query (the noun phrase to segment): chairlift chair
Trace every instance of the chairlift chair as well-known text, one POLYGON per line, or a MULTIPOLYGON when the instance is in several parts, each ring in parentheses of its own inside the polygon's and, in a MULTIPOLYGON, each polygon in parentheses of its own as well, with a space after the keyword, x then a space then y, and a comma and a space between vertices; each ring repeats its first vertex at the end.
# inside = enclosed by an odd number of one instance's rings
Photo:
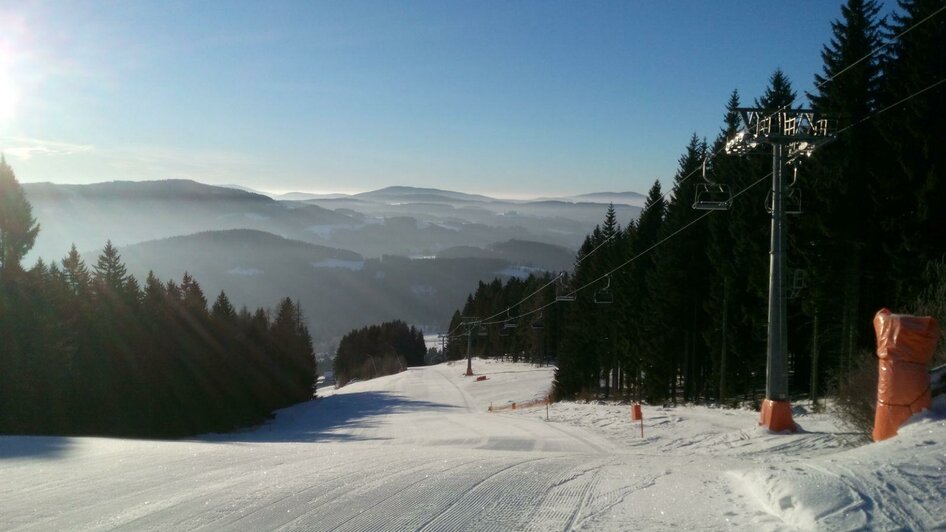
POLYGON ((802 269, 796 269, 792 271, 792 276, 790 288, 789 298, 797 298, 807 286, 806 277, 806 271, 802 269))
POLYGON ((488 329, 486 325, 484 324, 480 324, 477 328, 477 335, 480 336, 488 336, 488 329))
POLYGON ((507 318, 504 322, 501 330, 501 334, 508 335, 510 331, 517 328, 517 323, 516 319, 512 317, 510 309, 507 309, 507 318))
POLYGON ((567 292, 568 288, 565 284, 564 277, 565 273, 563 272, 558 276, 558 281, 555 285, 556 293, 555 302, 571 302, 575 301, 575 291, 567 292))
POLYGON ((694 202, 692 208, 698 210, 727 210, 731 207, 732 201, 732 195, 730 187, 728 185, 713 183, 696 183, 694 202))
MULTIPOLYGON (((785 189, 785 193, 783 199, 783 212, 787 215, 794 215, 803 214, 801 195, 801 190, 792 186, 785 189)), ((766 211, 771 214, 774 210, 773 203, 773 194, 771 190, 768 193, 766 200, 766 211)))
POLYGON ((692 208, 698 210, 728 210, 731 206, 733 197, 729 186, 714 182, 708 177, 706 168, 708 157, 703 159, 702 168, 702 175, 704 182, 696 184, 695 189, 694 202, 692 208))
POLYGON ((532 321, 531 325, 532 329, 537 330, 541 330, 545 328, 544 321, 544 313, 540 313, 536 319, 532 321))
POLYGON ((614 298, 613 294, 610 289, 611 280, 611 276, 609 274, 607 277, 607 282, 605 286, 595 291, 593 299, 594 303, 599 304, 611 304, 614 302, 614 298))

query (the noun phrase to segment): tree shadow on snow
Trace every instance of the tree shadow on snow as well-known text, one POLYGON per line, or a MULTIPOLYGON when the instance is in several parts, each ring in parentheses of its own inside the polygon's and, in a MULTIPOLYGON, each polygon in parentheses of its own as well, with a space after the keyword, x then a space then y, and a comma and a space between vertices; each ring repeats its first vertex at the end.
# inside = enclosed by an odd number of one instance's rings
POLYGON ((386 392, 358 392, 346 394, 339 394, 313 400, 277 411, 273 419, 260 426, 224 434, 208 434, 195 439, 218 442, 332 442, 382 440, 365 430, 379 427, 388 415, 423 410, 453 410, 458 407, 445 404, 414 400, 386 392))
POLYGON ((10 436, 2 435, 0 439, 0 461, 23 458, 58 458, 65 454, 72 445, 71 439, 66 437, 44 436, 10 436))

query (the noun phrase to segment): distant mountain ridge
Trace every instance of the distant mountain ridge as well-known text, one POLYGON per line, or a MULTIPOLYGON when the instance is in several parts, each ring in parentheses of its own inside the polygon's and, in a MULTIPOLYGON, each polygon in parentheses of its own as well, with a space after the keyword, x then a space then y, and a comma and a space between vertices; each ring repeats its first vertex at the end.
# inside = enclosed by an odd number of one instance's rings
MULTIPOLYGON (((439 327, 479 281, 491 281, 494 277, 523 276, 532 272, 568 270, 574 263, 575 249, 604 217, 608 204, 570 200, 512 201, 429 188, 393 187, 352 196, 336 195, 292 202, 236 187, 220 187, 184 180, 136 182, 118 181, 88 185, 22 184, 41 229, 33 251, 23 261, 27 266, 39 258, 59 262, 74 243, 92 265, 106 240, 111 240, 140 281, 152 270, 162 279, 180 279, 186 270, 196 277, 210 300, 223 288, 237 305, 269 306, 285 295, 301 299, 318 342, 330 342, 351 328, 380 321, 403 319, 419 326, 439 327)), ((615 203, 615 209, 622 225, 637 217, 641 208, 615 203)))
MULTIPOLYGON (((481 248, 510 240, 528 241, 575 249, 605 214, 607 204, 555 200, 535 202, 498 200, 485 196, 428 188, 395 186, 353 196, 334 195, 302 201, 286 201, 236 187, 219 187, 186 180, 119 181, 82 185, 61 185, 49 183, 25 183, 24 190, 43 229, 27 262, 39 257, 58 261, 74 242, 80 249, 98 248, 109 238, 118 246, 211 230, 254 229, 331 248, 348 249, 368 258, 393 253, 408 256, 433 256, 448 248, 465 247, 481 248)), ((625 225, 638 215, 640 208, 616 203, 617 217, 625 225)))
POLYGON ((108 238, 120 247, 139 242, 212 230, 237 229, 256 229, 305 241, 309 227, 354 227, 361 222, 343 214, 314 205, 280 202, 259 194, 183 180, 138 182, 121 181, 81 185, 63 185, 48 183, 26 183, 22 185, 27 198, 33 206, 33 214, 42 228, 30 256, 53 260, 63 257, 73 242, 80 249, 100 248, 108 238))
POLYGON ((424 188, 405 186, 390 186, 381 189, 352 195, 356 198, 386 201, 419 201, 440 200, 482 202, 491 202, 497 200, 487 196, 457 192, 433 188, 424 188))
POLYGON ((54 197, 58 198, 79 196, 112 199, 150 199, 190 201, 218 200, 223 199, 268 202, 274 201, 268 196, 245 189, 208 185, 190 180, 173 180, 147 181, 113 181, 79 185, 57 184, 46 182, 21 184, 30 198, 54 197))
POLYGON ((560 201, 576 203, 583 203, 620 204, 639 206, 643 206, 647 196, 636 192, 628 191, 626 192, 599 192, 582 194, 571 196, 548 198, 539 198, 534 201, 560 201))
MULTIPOLYGON (((417 202, 442 201, 465 202, 493 202, 517 204, 539 203, 553 201, 572 203, 586 203, 642 205, 647 196, 643 194, 631 191, 621 192, 596 192, 558 197, 540 197, 525 199, 510 200, 478 194, 473 194, 442 189, 398 185, 360 193, 351 194, 335 193, 325 194, 302 192, 290 192, 272 196, 276 199, 294 201, 338 199, 360 199, 372 201, 388 202, 393 201, 402 202, 406 201, 417 202)), ((232 187, 242 190, 253 191, 244 187, 233 185, 232 187)))
MULTIPOLYGON (((324 350, 351 329, 374 323, 399 319, 432 329, 446 327, 451 312, 460 305, 476 282, 522 275, 534 270, 497 258, 456 258, 412 259, 396 256, 367 259, 349 251, 320 246, 253 230, 228 230, 207 232, 144 242, 118 249, 129 271, 142 281, 151 270, 162 280, 180 280, 186 270, 196 279, 210 303, 223 289, 235 306, 272 307, 282 298, 288 296, 300 302, 316 341, 324 350)), ((82 254, 87 263, 94 263, 96 252, 87 250, 82 254)))

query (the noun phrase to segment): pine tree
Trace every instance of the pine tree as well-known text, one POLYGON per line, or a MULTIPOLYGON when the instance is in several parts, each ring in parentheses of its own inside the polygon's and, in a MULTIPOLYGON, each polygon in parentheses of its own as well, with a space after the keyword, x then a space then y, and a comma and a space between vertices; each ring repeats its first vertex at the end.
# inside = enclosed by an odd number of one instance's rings
POLYGON ((222 290, 213 304, 211 313, 214 319, 227 322, 233 322, 236 317, 236 313, 229 299, 222 290))
POLYGON ((20 269, 20 261, 32 247, 40 229, 32 215, 32 207, 26 198, 21 186, 18 182, 12 169, 7 163, 4 156, 0 153, 0 279, 4 278, 9 273, 20 269))
POLYGON ((67 286, 72 293, 77 296, 85 296, 91 288, 91 277, 89 271, 73 243, 68 254, 61 262, 64 279, 67 286))
POLYGON ((709 260, 707 256, 707 225, 694 222, 702 213, 692 208, 695 188, 706 152, 706 144, 694 134, 680 159, 671 198, 666 207, 665 222, 661 225, 660 238, 666 242, 654 251, 654 261, 657 267, 652 270, 647 283, 654 314, 662 320, 662 325, 653 324, 650 335, 651 347, 656 356, 651 372, 659 372, 667 381, 667 386, 674 400, 678 380, 683 386, 684 400, 694 400, 697 390, 703 389, 705 349, 702 340, 702 331, 706 321, 702 306, 707 296, 709 279, 709 260))
POLYGON ((96 287, 100 294, 118 294, 122 292, 128 277, 127 270, 121 259, 117 249, 112 245, 111 240, 108 240, 96 264, 93 268, 93 277, 96 287))
POLYGON ((946 19, 941 12, 934 16, 943 6, 943 0, 899 0, 899 13, 894 13, 888 38, 900 35, 889 47, 890 59, 885 63, 882 97, 884 107, 899 104, 883 118, 881 130, 885 141, 885 152, 890 154, 891 162, 885 188, 878 195, 885 213, 891 213, 884 225, 885 241, 889 243, 900 301, 910 301, 921 288, 916 281, 929 263, 946 255, 946 244, 941 236, 946 223, 946 167, 946 128, 946 84, 941 83, 946 76, 946 19))
POLYGON ((631 257, 637 257, 631 266, 629 286, 629 299, 636 302, 628 319, 628 326, 632 340, 629 347, 631 358, 636 361, 637 374, 633 376, 637 384, 638 399, 644 398, 658 402, 667 396, 667 383, 659 371, 662 353, 657 350, 661 347, 655 344, 653 334, 661 325, 660 319, 652 311, 654 294, 648 287, 648 280, 656 266, 654 255, 650 252, 658 242, 665 216, 666 206, 659 181, 655 181, 648 193, 642 212, 637 222, 630 246, 631 257))
MULTIPOLYGON (((877 156, 885 151, 875 122, 870 121, 844 131, 833 143, 818 149, 811 164, 803 164, 797 171, 806 202, 805 214, 799 221, 799 231, 788 233, 794 242, 805 241, 805 246, 794 245, 792 251, 802 250, 806 265, 811 281, 805 300, 807 310, 813 316, 830 312, 840 316, 840 326, 832 335, 811 339, 820 347, 850 364, 859 348, 866 347, 871 337, 870 326, 872 312, 885 305, 885 294, 891 294, 893 290, 880 284, 885 278, 885 255, 871 252, 882 248, 876 223, 884 214, 875 210, 874 196, 890 176, 877 174, 882 165, 877 156)), ((833 39, 822 51, 823 73, 815 76, 817 92, 810 97, 816 111, 839 117, 841 123, 852 123, 874 113, 880 95, 881 61, 876 53, 881 47, 881 23, 878 19, 879 5, 872 0, 849 0, 841 9, 842 18, 832 23, 833 39)), ((795 372, 809 381, 807 372, 795 372)))
MULTIPOLYGON (((735 259, 733 236, 730 231, 732 214, 730 210, 715 213, 707 219, 707 256, 711 265, 712 274, 708 282, 710 287, 705 307, 710 320, 709 326, 704 332, 704 338, 713 360, 716 396, 720 402, 727 400, 731 390, 736 389, 733 377, 737 374, 743 373, 741 365, 735 363, 734 342, 736 335, 735 320, 731 313, 736 290, 736 280, 741 273, 737 267, 738 263, 735 259)), ((729 186, 742 179, 738 176, 745 176, 747 163, 743 158, 726 156, 723 151, 726 141, 734 136, 740 127, 740 118, 737 110, 741 105, 738 91, 734 90, 727 102, 723 126, 712 146, 713 157, 708 165, 708 171, 712 181, 729 186)))

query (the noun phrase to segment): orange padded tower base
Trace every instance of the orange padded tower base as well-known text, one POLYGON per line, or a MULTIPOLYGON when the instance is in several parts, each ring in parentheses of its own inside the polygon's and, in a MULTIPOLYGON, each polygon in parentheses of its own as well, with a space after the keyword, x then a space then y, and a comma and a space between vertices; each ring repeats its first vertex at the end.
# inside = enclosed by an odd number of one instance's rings
POLYGON ((774 432, 778 432, 789 431, 794 432, 798 429, 793 421, 791 407, 789 401, 778 401, 765 399, 762 405, 759 424, 774 432))

